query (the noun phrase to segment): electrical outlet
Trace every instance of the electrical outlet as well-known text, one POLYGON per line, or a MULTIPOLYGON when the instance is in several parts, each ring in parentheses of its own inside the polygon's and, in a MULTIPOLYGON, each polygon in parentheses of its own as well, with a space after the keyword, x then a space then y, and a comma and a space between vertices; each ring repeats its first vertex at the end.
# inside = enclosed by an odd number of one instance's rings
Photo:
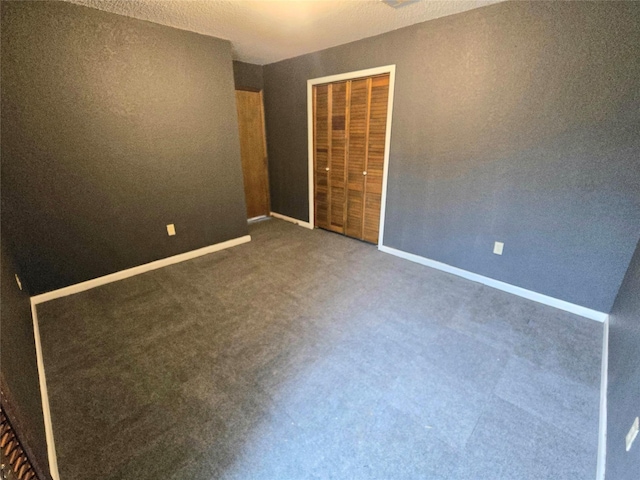
POLYGON ((498 255, 502 255, 504 246, 504 243, 502 242, 495 242, 494 245, 493 253, 498 255))
POLYGON ((169 236, 173 236, 176 235, 176 232, 174 224, 168 224, 167 227, 167 232, 169 236))
POLYGON ((636 417, 627 435, 626 436, 626 451, 630 450, 632 444, 637 436, 640 429, 640 417, 636 417))
POLYGON ((22 285, 20 280, 17 274, 15 274, 15 279, 18 286, 21 291, 22 289, 22 285))

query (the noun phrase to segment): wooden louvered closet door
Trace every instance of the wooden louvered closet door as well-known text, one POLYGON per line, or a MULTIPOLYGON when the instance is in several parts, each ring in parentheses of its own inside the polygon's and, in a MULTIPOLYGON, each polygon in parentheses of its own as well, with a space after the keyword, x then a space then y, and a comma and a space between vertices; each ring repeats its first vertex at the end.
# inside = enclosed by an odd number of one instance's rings
POLYGON ((348 113, 347 102, 349 85, 346 81, 330 85, 330 115, 331 121, 330 134, 331 142, 330 155, 329 186, 330 214, 329 229, 344 234, 345 216, 346 212, 345 205, 345 187, 347 156, 347 119, 348 113))
POLYGON ((365 193, 364 220, 363 218, 364 229, 362 239, 369 242, 377 243, 378 239, 382 193, 386 130, 389 89, 389 74, 382 77, 371 78, 371 86, 369 116, 369 125, 367 147, 365 193))
POLYGON ((373 243, 377 243, 379 230, 389 83, 389 74, 380 76, 356 79, 343 82, 315 86, 313 90, 314 125, 315 223, 320 227, 373 243))

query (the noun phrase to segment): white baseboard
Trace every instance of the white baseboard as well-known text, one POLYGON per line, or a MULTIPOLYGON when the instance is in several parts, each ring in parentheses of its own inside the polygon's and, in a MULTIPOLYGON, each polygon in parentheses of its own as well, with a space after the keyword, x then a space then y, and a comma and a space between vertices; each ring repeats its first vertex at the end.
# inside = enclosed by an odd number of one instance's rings
POLYGON ((308 229, 313 229, 312 225, 308 222, 307 222, 290 217, 274 212, 270 212, 270 215, 276 218, 284 220, 295 224, 308 229))
POLYGON ((487 277, 420 256, 382 245, 379 245, 379 250, 426 266, 450 273, 494 288, 553 307, 600 322, 604 322, 608 316, 608 314, 594 310, 545 295, 519 287, 487 277))
POLYGON ((47 447, 47 452, 52 480, 60 480, 59 476, 53 431, 46 380, 37 313, 37 305, 44 302, 81 292, 103 285, 167 266, 232 247, 251 241, 251 237, 248 235, 155 261, 94 279, 35 296, 30 297, 39 381, 47 447))
POLYGON ((604 320, 603 337, 603 342, 601 366, 600 408, 599 417, 599 431, 596 480, 605 480, 606 462, 607 426, 607 401, 608 379, 608 354, 609 332, 609 319, 604 320))
POLYGON ((178 263, 211 253, 246 243, 251 241, 250 235, 241 237, 187 252, 155 261, 128 269, 55 290, 31 297, 32 304, 34 305, 84 291, 103 285, 134 276, 170 265, 178 263))
POLYGON ((53 480, 59 480, 59 476, 53 431, 46 380, 42 350, 39 329, 36 306, 31 296, 31 307, 36 355, 38 373, 40 388, 42 408, 44 420, 45 436, 47 448, 47 452, 50 474, 53 480))

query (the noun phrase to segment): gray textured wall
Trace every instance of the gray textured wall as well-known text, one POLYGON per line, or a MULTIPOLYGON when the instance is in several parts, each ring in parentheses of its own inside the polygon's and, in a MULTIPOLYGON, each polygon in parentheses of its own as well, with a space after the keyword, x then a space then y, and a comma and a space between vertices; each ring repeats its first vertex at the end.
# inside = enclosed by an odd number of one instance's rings
POLYGON ((237 61, 233 61, 233 68, 235 87, 237 89, 247 88, 254 90, 261 90, 264 88, 263 73, 263 66, 237 61))
POLYGON ((308 220, 306 88, 307 79, 390 64, 397 65, 394 113, 391 143, 385 245, 419 255, 570 302, 606 312, 610 310, 640 233, 640 2, 507 2, 412 26, 383 35, 264 66, 272 210, 304 220, 308 220), (493 241, 505 241, 504 256, 492 255, 493 241))
POLYGON ((3 243, 0 250, 0 321, 1 325, 0 346, 0 370, 3 406, 6 410, 32 461, 41 473, 48 474, 47 450, 41 401, 30 302, 28 292, 19 290, 14 274, 18 273, 3 243))
POLYGON ((237 128, 230 43, 221 40, 66 3, 52 2, 2 2, 2 238, 9 241, 33 295, 247 234, 247 230, 237 128), (175 223, 178 235, 169 238, 165 230, 168 223, 175 223))
POLYGON ((640 469, 640 437, 636 439, 630 451, 625 451, 625 437, 635 418, 640 415, 640 244, 639 242, 610 315, 609 350, 607 439, 606 478, 613 480, 636 480, 640 469))

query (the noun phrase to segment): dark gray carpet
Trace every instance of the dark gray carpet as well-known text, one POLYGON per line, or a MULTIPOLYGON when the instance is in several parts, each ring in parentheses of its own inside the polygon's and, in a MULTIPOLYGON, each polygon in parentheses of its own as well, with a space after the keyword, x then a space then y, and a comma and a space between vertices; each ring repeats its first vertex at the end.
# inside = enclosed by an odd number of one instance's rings
POLYGON ((374 246, 320 230, 310 231, 276 219, 252 225, 253 242, 38 306, 54 431, 62 480, 119 479, 589 479, 595 476, 602 325, 465 280, 379 252, 374 246))

